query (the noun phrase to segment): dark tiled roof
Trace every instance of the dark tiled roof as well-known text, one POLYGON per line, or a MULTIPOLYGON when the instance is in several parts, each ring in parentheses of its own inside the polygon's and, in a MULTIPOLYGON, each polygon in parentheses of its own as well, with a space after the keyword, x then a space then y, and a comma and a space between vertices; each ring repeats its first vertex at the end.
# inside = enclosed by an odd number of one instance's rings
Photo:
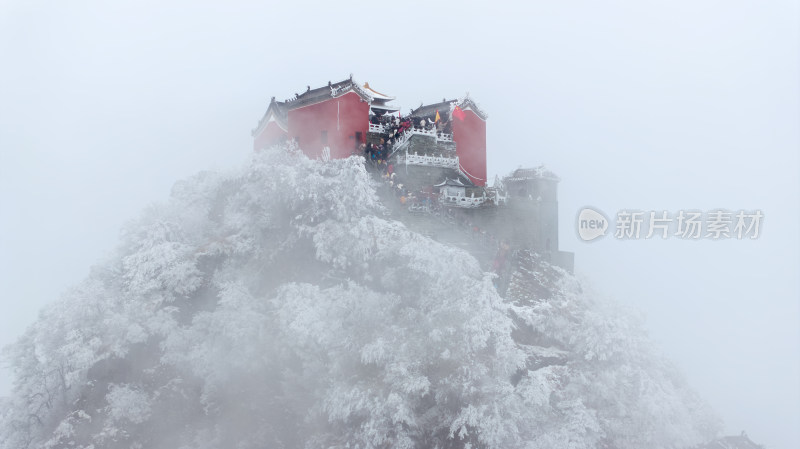
POLYGON ((463 109, 469 108, 478 115, 481 119, 486 120, 488 116, 469 96, 467 96, 460 101, 458 105, 463 109))
POLYGON ((723 437, 701 446, 697 449, 763 449, 763 446, 757 444, 750 440, 746 433, 742 431, 742 434, 737 436, 729 436, 723 437))
POLYGON ((442 102, 426 105, 421 105, 417 108, 411 111, 410 115, 414 117, 425 117, 434 116, 437 110, 442 114, 450 111, 450 104, 458 100, 443 100, 442 102))
POLYGON ((456 178, 456 179, 445 178, 445 180, 439 183, 434 185, 434 187, 448 186, 465 187, 469 187, 470 185, 463 183, 460 179, 456 178))
POLYGON ((334 83, 330 83, 326 86, 312 89, 308 85, 306 91, 301 94, 295 93, 295 96, 283 102, 284 104, 289 110, 308 105, 320 102, 333 97, 332 92, 346 89, 354 85, 352 78, 334 83))
POLYGON ((287 110, 284 102, 276 102, 273 96, 271 102, 265 115, 268 116, 272 112, 275 116, 278 121, 286 122, 287 116, 288 111, 287 110))
POLYGON ((377 105, 383 105, 393 98, 374 90, 366 82, 364 88, 351 78, 334 83, 329 82, 327 86, 312 89, 308 85, 306 91, 300 94, 295 93, 295 96, 283 102, 285 106, 289 110, 312 104, 318 103, 328 99, 340 96, 348 92, 352 91, 359 95, 364 100, 377 105))
POLYGON ((537 179, 549 179, 559 181, 560 179, 551 171, 542 165, 535 168, 521 168, 517 169, 504 179, 510 181, 537 179))
POLYGON ((325 86, 313 89, 309 86, 302 94, 295 93, 293 97, 284 101, 276 101, 274 96, 267 110, 253 133, 255 135, 266 123, 271 114, 274 115, 275 119, 283 129, 287 127, 287 121, 288 111, 305 106, 318 103, 328 99, 338 97, 348 92, 352 91, 359 95, 362 99, 371 103, 374 102, 376 107, 384 106, 388 110, 397 110, 385 104, 389 97, 374 90, 365 83, 366 88, 359 86, 357 82, 352 77, 335 83, 330 82, 325 86), (370 91, 382 96, 381 98, 374 98, 370 91))
POLYGON ((282 129, 287 129, 288 123, 288 111, 285 105, 285 102, 277 102, 273 96, 268 108, 255 129, 251 130, 254 137, 268 122, 271 115, 275 117, 275 120, 282 129))
POLYGON ((469 109, 476 113, 481 119, 485 120, 489 117, 483 111, 469 96, 465 96, 463 99, 445 100, 441 102, 427 105, 423 105, 411 111, 410 115, 414 117, 430 117, 434 116, 437 110, 442 114, 450 112, 451 105, 458 106, 464 109, 469 109))

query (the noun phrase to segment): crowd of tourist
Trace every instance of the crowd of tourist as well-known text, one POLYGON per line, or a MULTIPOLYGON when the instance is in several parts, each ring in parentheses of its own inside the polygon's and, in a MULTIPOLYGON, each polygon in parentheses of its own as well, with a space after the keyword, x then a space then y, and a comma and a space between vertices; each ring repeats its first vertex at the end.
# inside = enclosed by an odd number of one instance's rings
POLYGON ((450 123, 444 120, 434 120, 430 118, 408 116, 406 117, 395 116, 386 114, 382 116, 373 115, 370 120, 372 124, 383 125, 384 136, 380 138, 379 142, 362 143, 358 148, 360 152, 373 167, 384 170, 388 167, 388 160, 391 156, 395 143, 402 137, 404 132, 412 127, 419 129, 431 130, 435 129, 439 132, 450 133, 450 123))
POLYGON ((385 132, 389 134, 389 139, 396 139, 400 137, 404 131, 410 128, 414 128, 428 130, 433 130, 444 133, 451 133, 451 127, 447 115, 438 118, 434 117, 410 116, 403 117, 390 115, 387 114, 382 116, 374 115, 370 118, 371 123, 383 125, 385 132))
POLYGON ((378 144, 373 143, 361 144, 360 149, 367 161, 376 167, 386 167, 388 158, 391 154, 394 143, 392 139, 386 140, 383 137, 378 144))

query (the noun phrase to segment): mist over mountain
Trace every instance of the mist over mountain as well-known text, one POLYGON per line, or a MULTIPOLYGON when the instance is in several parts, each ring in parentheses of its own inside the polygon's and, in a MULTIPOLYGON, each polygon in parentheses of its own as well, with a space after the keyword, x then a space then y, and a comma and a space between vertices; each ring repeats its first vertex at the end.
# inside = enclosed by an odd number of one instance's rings
POLYGON ((575 277, 527 251, 518 251, 502 297, 495 285, 497 277, 464 250, 436 242, 390 219, 361 157, 324 161, 311 160, 291 147, 257 152, 248 165, 227 174, 204 172, 176 184, 167 203, 152 206, 125 228, 119 248, 83 281, 41 312, 39 319, 3 354, 16 376, 12 397, 0 399, 0 448, 38 448, 543 448, 676 448, 692 446, 713 438, 721 424, 673 366, 653 349, 637 316, 595 295, 575 277))

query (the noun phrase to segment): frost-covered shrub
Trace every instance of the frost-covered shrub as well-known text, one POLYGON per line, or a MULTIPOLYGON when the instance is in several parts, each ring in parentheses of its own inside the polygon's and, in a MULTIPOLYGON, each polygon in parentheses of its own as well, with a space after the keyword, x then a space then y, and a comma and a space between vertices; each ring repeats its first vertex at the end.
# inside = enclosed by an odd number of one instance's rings
POLYGON ((327 162, 313 161, 290 148, 259 152, 245 168, 228 174, 203 173, 177 184, 168 203, 151 207, 127 226, 117 254, 93 269, 90 277, 42 312, 41 317, 4 355, 17 373, 13 397, 0 401, 0 448, 111 448, 416 447, 559 448, 673 448, 695 444, 714 433, 716 422, 668 363, 654 354, 633 315, 593 298, 574 278, 529 256, 519 262, 506 298, 501 298, 473 256, 409 231, 402 223, 385 220, 371 180, 359 157, 327 162))

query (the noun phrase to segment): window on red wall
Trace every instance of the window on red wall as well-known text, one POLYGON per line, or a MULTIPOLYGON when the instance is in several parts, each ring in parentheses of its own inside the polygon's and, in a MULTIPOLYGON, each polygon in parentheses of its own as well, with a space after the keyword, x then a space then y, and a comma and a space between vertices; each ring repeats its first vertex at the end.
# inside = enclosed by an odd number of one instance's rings
POLYGON ((320 140, 322 144, 323 145, 327 145, 328 141, 328 135, 327 130, 323 130, 325 131, 321 131, 320 136, 320 140))

